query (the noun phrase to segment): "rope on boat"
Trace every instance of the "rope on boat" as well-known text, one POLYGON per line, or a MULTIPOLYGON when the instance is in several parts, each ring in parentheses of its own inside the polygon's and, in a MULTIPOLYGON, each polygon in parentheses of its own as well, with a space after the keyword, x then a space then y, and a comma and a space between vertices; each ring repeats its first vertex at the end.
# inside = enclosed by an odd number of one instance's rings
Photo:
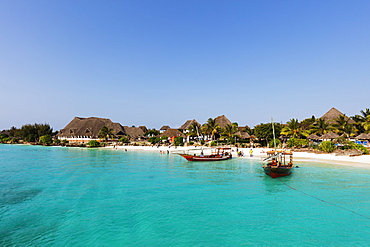
POLYGON ((346 211, 352 212, 353 213, 364 218, 369 219, 370 219, 370 216, 365 215, 358 213, 357 212, 347 208, 341 206, 327 201, 317 197, 309 194, 303 191, 297 189, 289 185, 283 181, 278 177, 277 177, 281 183, 282 183, 288 187, 305 195, 313 198, 320 201, 331 205, 337 207, 346 211))

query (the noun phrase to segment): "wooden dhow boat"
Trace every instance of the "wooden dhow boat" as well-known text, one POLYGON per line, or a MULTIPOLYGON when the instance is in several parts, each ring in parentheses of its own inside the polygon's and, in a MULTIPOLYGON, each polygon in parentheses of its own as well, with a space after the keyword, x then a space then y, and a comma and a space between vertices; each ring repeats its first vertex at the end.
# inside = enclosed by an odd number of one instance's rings
POLYGON ((293 163, 293 153, 290 151, 268 151, 267 153, 268 157, 263 160, 264 163, 262 167, 263 167, 265 174, 273 178, 288 176, 292 173, 293 163))
POLYGON ((231 148, 217 148, 209 155, 204 155, 202 150, 200 154, 178 154, 181 156, 185 158, 186 160, 191 161, 218 161, 232 159, 231 148))
POLYGON ((262 168, 264 169, 265 174, 273 178, 288 176, 292 173, 293 163, 293 153, 290 151, 277 151, 276 148, 276 140, 275 135, 274 122, 272 118, 271 120, 273 135, 274 147, 274 151, 268 151, 267 154, 267 158, 263 159, 263 164, 262 168))

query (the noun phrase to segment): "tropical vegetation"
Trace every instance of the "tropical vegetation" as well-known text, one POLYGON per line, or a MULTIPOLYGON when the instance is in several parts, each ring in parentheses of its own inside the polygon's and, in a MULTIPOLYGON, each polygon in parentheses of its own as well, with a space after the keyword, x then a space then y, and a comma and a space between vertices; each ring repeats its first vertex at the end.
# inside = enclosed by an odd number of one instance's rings
MULTIPOLYGON (((343 114, 336 119, 315 118, 314 116, 300 121, 296 118, 292 118, 286 123, 262 123, 257 125, 253 128, 245 127, 239 127, 237 123, 222 124, 223 129, 215 119, 209 118, 205 124, 201 125, 195 121, 186 129, 182 130, 187 139, 188 145, 198 144, 211 146, 222 144, 233 144, 243 146, 253 146, 257 145, 270 147, 275 146, 293 148, 315 148, 325 152, 332 152, 340 149, 344 150, 351 149, 359 150, 364 153, 369 152, 363 145, 349 141, 361 134, 366 134, 370 135, 370 109, 366 108, 365 110, 361 110, 359 114, 349 117, 343 114), (275 142, 272 129, 274 128, 275 132, 275 142), (321 142, 316 139, 325 139, 321 142), (328 135, 328 138, 320 138, 328 135)), ((46 145, 63 145, 68 142, 65 140, 57 140, 56 133, 48 124, 26 124, 20 128, 12 127, 8 130, 0 132, 0 143, 34 142, 46 145)), ((162 144, 169 143, 169 138, 165 136, 161 136, 158 130, 152 129, 147 131, 144 135, 146 141, 152 144, 162 144)), ((98 138, 107 142, 115 139, 114 130, 104 126, 99 132, 98 138)), ((186 139, 178 137, 174 139, 174 145, 183 145, 186 139)), ((124 136, 117 140, 122 143, 130 143, 129 136, 124 136)), ((102 144, 98 142, 90 142, 88 146, 98 145, 102 144)))

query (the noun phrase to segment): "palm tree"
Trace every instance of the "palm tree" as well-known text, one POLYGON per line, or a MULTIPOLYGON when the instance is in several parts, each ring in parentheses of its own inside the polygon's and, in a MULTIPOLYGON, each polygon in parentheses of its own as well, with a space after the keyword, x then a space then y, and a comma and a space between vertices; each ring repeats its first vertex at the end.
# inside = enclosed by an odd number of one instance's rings
POLYGON ((189 126, 188 131, 190 132, 186 133, 190 136, 197 136, 199 141, 201 134, 201 125, 199 123, 195 122, 194 122, 189 126))
POLYGON ((308 135, 307 131, 302 130, 301 126, 298 120, 299 119, 290 119, 290 121, 288 121, 286 126, 282 128, 281 134, 288 136, 288 137, 297 138, 301 136, 308 136, 308 135))
POLYGON ((369 133, 370 131, 370 115, 368 115, 361 124, 361 125, 365 130, 366 133, 369 133))
POLYGON ((222 135, 223 137, 228 139, 228 141, 231 141, 234 136, 235 138, 235 134, 238 130, 238 125, 234 123, 232 124, 227 124, 224 129, 223 128, 222 135))
POLYGON ((113 138, 115 137, 113 129, 108 129, 107 125, 106 127, 105 125, 99 132, 98 136, 100 139, 104 139, 107 142, 109 138, 113 138))
POLYGON ((311 132, 315 134, 324 134, 329 132, 333 130, 333 127, 324 120, 326 119, 318 118, 314 124, 313 124, 311 128, 311 132))
POLYGON ((206 125, 205 123, 204 125, 202 129, 203 129, 203 133, 210 135, 211 135, 211 139, 214 140, 214 136, 219 132, 221 128, 220 128, 219 124, 216 123, 214 119, 210 118, 207 121, 206 125))
POLYGON ((356 115, 351 118, 356 122, 356 126, 358 130, 360 133, 365 132, 369 132, 369 128, 368 126, 366 130, 365 127, 366 126, 367 126, 366 122, 368 122, 368 118, 370 115, 370 109, 366 108, 366 110, 364 111, 362 110, 360 111, 362 115, 356 115))
POLYGON ((356 128, 350 123, 349 122, 350 119, 344 115, 339 115, 337 119, 335 121, 337 122, 333 124, 333 128, 334 127, 336 132, 340 135, 340 134, 344 134, 347 138, 348 137, 356 131, 356 128))

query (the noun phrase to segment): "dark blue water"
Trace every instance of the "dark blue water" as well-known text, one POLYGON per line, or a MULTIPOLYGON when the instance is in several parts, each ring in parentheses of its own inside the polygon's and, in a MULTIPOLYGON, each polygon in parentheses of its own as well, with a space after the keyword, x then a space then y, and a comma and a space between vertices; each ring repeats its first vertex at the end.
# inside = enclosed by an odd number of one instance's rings
POLYGON ((300 163, 291 176, 280 179, 272 179, 264 174, 259 161, 238 158, 219 162, 189 162, 174 154, 162 155, 156 152, 123 151, 119 150, 48 147, 13 145, 0 145, 0 246, 246 246, 368 246, 370 235, 370 169, 341 166, 328 164, 300 163))

